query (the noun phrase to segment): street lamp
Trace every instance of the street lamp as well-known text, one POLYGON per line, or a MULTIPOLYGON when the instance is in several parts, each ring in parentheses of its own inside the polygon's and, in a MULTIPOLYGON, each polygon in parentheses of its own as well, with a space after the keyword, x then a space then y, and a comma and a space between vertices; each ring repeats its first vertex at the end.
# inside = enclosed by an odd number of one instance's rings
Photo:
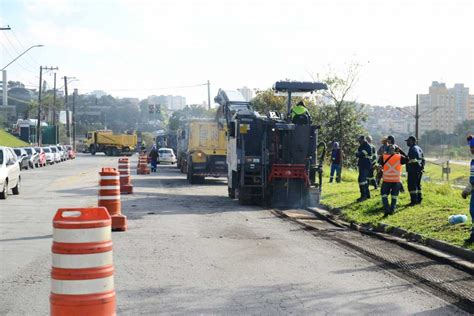
POLYGON ((404 109, 400 107, 396 107, 396 109, 415 118, 415 135, 418 141, 419 141, 419 120, 422 115, 425 116, 423 115, 429 114, 439 109, 439 106, 437 106, 432 109, 425 112, 421 114, 419 112, 419 108, 418 95, 417 93, 416 99, 416 103, 415 114, 411 113, 411 112, 404 109))
POLYGON ((36 47, 44 47, 44 45, 40 44, 36 45, 34 45, 30 47, 23 52, 15 58, 9 63, 1 69, 2 71, 4 70, 10 65, 18 59, 25 54, 30 50, 36 47))
POLYGON ((7 81, 7 72, 5 69, 14 62, 22 56, 27 52, 33 48, 38 47, 42 47, 44 46, 40 44, 38 45, 34 45, 29 48, 23 52, 15 58, 9 63, 1 69, 2 73, 3 83, 3 105, 6 106, 7 106, 8 102, 8 95, 7 86, 8 88, 7 81))

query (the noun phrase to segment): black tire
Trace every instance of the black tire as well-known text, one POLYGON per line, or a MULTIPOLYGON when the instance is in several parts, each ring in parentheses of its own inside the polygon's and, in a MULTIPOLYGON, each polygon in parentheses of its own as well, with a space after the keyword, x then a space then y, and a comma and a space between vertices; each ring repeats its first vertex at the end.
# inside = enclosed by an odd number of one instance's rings
POLYGON ((34 163, 30 163, 29 165, 31 169, 34 169, 35 168, 35 164, 34 163))
POLYGON ((17 184, 13 189, 12 187, 12 191, 13 195, 19 195, 20 193, 21 183, 21 179, 19 176, 17 184))
POLYGON ((112 156, 112 149, 113 148, 109 147, 105 149, 105 154, 108 156, 112 156))
POLYGON ((7 199, 8 195, 8 180, 6 180, 4 184, 4 188, 3 189, 1 193, 0 191, 0 199, 4 199, 3 200, 7 199))
POLYGON ((89 150, 90 150, 91 155, 95 155, 96 153, 96 149, 94 145, 91 145, 89 150))
POLYGON ((120 155, 120 151, 116 148, 113 148, 112 151, 112 155, 115 156, 119 156, 120 155))

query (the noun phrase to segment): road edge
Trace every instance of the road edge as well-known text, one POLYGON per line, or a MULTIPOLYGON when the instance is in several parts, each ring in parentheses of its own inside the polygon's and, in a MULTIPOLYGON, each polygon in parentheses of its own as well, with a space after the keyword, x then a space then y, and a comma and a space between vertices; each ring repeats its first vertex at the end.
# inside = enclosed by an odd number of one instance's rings
MULTIPOLYGON (((451 265, 471 274, 474 274, 474 252, 463 248, 451 245, 441 241, 430 238, 426 238, 418 234, 407 231, 397 227, 385 224, 381 224, 377 226, 369 225, 363 225, 354 223, 350 223, 344 220, 339 216, 332 213, 325 208, 309 207, 306 210, 336 226, 350 228, 364 234, 371 235, 390 242, 395 243, 403 247, 434 259, 451 265)), ((305 226, 309 226, 302 221, 294 220, 305 226)), ((283 212, 278 211, 279 214, 288 218, 283 212)))

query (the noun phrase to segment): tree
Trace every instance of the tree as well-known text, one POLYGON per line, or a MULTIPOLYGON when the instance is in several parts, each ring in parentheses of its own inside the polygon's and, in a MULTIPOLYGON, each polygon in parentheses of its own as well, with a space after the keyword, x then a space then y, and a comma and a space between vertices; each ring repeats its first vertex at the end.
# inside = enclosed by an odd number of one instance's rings
POLYGON ((334 71, 330 71, 322 81, 327 84, 328 88, 323 94, 324 98, 319 98, 318 101, 323 104, 315 114, 322 122, 321 136, 328 144, 333 141, 339 142, 345 157, 344 163, 350 166, 354 166, 356 162, 355 156, 353 154, 356 150, 358 146, 357 137, 368 133, 363 127, 361 123, 367 120, 367 116, 363 111, 363 105, 359 105, 353 100, 348 100, 349 96, 357 81, 360 68, 360 64, 351 62, 345 74, 341 75, 336 74, 334 71))

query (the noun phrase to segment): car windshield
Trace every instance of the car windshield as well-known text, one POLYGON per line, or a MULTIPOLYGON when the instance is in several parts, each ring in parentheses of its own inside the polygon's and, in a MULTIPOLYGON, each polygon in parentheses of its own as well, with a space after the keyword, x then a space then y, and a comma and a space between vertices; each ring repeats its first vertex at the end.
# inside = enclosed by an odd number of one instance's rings
POLYGON ((25 151, 26 151, 28 155, 32 155, 33 153, 31 148, 26 148, 25 151))
POLYGON ((4 164, 3 163, 4 158, 2 157, 4 157, 3 150, 0 150, 0 165, 4 164))
POLYGON ((14 151, 17 156, 21 156, 21 150, 19 149, 14 149, 14 151))
POLYGON ((34 148, 37 153, 40 153, 41 151, 42 150, 38 147, 36 147, 34 148))
POLYGON ((58 152, 56 151, 58 150, 54 147, 51 147, 51 151, 54 153, 58 152))
POLYGON ((48 148, 44 148, 44 150, 43 148, 44 152, 49 153, 52 151, 48 148))
POLYGON ((160 149, 159 152, 160 154, 164 154, 164 153, 168 154, 172 154, 172 150, 170 149, 160 149))

